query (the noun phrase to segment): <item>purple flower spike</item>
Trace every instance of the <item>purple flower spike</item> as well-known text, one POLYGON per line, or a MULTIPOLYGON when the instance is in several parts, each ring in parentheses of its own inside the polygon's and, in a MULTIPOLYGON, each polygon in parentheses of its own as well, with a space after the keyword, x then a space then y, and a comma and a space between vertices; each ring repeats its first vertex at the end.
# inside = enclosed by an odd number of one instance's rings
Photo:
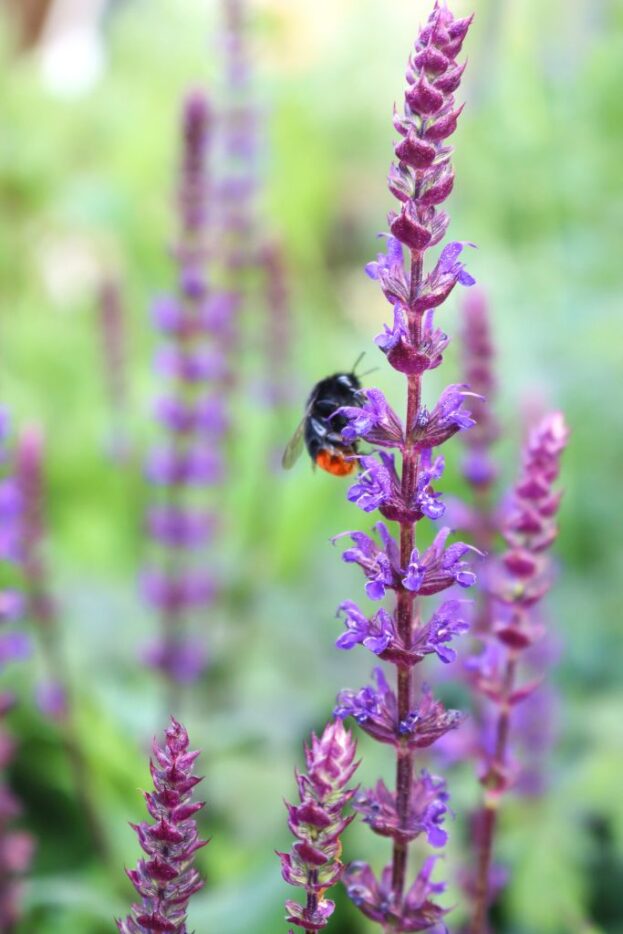
POLYGON ((163 337, 155 356, 155 369, 164 385, 153 411, 161 429, 161 438, 146 459, 145 476, 154 487, 144 526, 153 544, 148 567, 140 579, 147 604, 157 611, 161 632, 143 659, 162 673, 169 686, 169 701, 174 708, 179 696, 176 685, 196 679, 204 668, 205 648, 200 648, 192 631, 197 611, 213 602, 217 594, 211 578, 206 572, 206 548, 214 541, 218 520, 217 511, 198 504, 197 489, 220 485, 226 475, 222 444, 229 425, 226 388, 231 376, 225 350, 232 337, 238 296, 212 289, 209 266, 215 261, 207 245, 215 238, 210 210, 215 187, 207 172, 213 139, 213 119, 211 105, 203 92, 197 88, 186 95, 181 112, 178 188, 178 236, 172 252, 176 265, 176 294, 158 297, 152 309, 153 322, 163 337))
POLYGON ((534 668, 534 657, 543 641, 546 629, 535 613, 535 607, 551 585, 551 565, 545 553, 557 536, 556 514, 560 503, 560 494, 552 488, 559 474, 561 457, 568 441, 569 432, 562 413, 554 412, 544 418, 531 433, 524 448, 522 470, 502 517, 500 530, 508 546, 501 558, 487 570, 488 598, 490 602, 488 627, 483 629, 484 648, 479 655, 468 660, 467 667, 474 690, 484 701, 490 741, 483 745, 480 778, 486 792, 477 820, 478 827, 488 826, 490 830, 475 841, 479 850, 476 876, 472 886, 474 905, 474 930, 484 929, 491 897, 492 877, 492 853, 496 816, 501 798, 517 781, 519 774, 513 762, 511 743, 515 743, 518 717, 510 718, 510 711, 534 697, 542 678, 542 666, 534 668))
POLYGON ((132 906, 131 914, 124 920, 117 920, 118 930, 123 934, 151 934, 155 932, 170 932, 174 934, 188 934, 186 917, 190 898, 203 887, 203 882, 193 864, 195 853, 208 842, 200 840, 194 815, 204 806, 204 802, 193 802, 192 797, 193 788, 202 780, 193 775, 194 764, 200 752, 189 752, 189 739, 185 728, 172 717, 171 724, 165 733, 165 744, 161 748, 154 739, 150 768, 155 790, 144 795, 152 823, 130 824, 136 832, 146 857, 140 859, 135 870, 125 870, 142 901, 132 906))
POLYGON ((355 789, 346 788, 359 764, 355 760, 356 744, 340 720, 327 724, 319 740, 313 733, 311 745, 305 751, 307 774, 296 773, 300 801, 298 805, 286 804, 288 812, 288 826, 296 840, 289 853, 279 852, 283 879, 289 884, 306 889, 307 898, 305 906, 291 900, 286 902, 287 921, 309 932, 324 929, 334 909, 334 903, 324 897, 325 890, 339 881, 344 870, 340 859, 342 834, 355 816, 344 816, 344 811, 355 793, 355 789))
MULTIPOLYGON (((468 552, 483 553, 463 542, 448 543, 450 528, 443 528, 424 551, 417 526, 423 520, 439 521, 446 509, 437 486, 446 462, 435 450, 459 432, 473 427, 475 420, 468 408, 483 401, 463 383, 446 387, 431 412, 423 404, 423 374, 441 365, 449 337, 436 325, 434 316, 457 284, 470 287, 475 281, 461 261, 465 244, 456 240, 442 246, 432 262, 428 252, 443 241, 450 219, 443 206, 456 184, 450 141, 463 108, 454 98, 465 67, 456 60, 472 19, 459 19, 439 0, 420 33, 408 62, 403 108, 394 112, 394 127, 398 135, 387 185, 398 206, 388 214, 387 248, 365 267, 368 277, 378 283, 394 314, 374 341, 393 369, 404 375, 405 402, 395 412, 379 389, 362 390, 362 406, 340 409, 345 443, 362 439, 370 448, 359 456, 360 472, 346 496, 366 513, 378 512, 389 523, 397 523, 396 534, 377 521, 378 540, 362 531, 348 532, 352 544, 343 552, 344 561, 358 565, 364 573, 366 595, 373 600, 388 599, 388 604, 369 616, 352 600, 343 601, 338 612, 346 625, 336 644, 344 650, 361 644, 395 671, 391 684, 381 668, 374 669, 374 682, 357 691, 341 690, 333 714, 341 719, 351 716, 371 738, 390 747, 395 758, 396 788, 390 789, 381 783, 358 799, 357 808, 374 831, 391 839, 392 860, 378 881, 367 864, 353 863, 345 878, 348 894, 365 915, 388 932, 443 931, 444 910, 431 900, 445 885, 430 881, 434 860, 427 860, 414 880, 409 878, 411 842, 422 833, 432 846, 442 846, 447 838, 442 823, 448 808, 444 782, 424 772, 416 777, 416 755, 462 723, 461 712, 445 709, 427 686, 419 690, 414 668, 429 655, 448 665, 457 657, 453 641, 468 629, 464 600, 449 599, 428 614, 421 600, 454 587, 470 588, 477 578, 466 558, 468 552)), ((533 509, 517 515, 513 532, 519 538, 538 526, 533 509)))

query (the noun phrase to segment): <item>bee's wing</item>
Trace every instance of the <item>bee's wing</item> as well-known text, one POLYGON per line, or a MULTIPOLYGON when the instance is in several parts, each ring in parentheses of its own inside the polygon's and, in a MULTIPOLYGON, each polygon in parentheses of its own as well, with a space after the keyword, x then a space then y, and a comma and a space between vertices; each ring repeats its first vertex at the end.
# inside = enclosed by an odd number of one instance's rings
POLYGON ((305 427, 306 418, 308 413, 306 412, 296 429, 284 451, 281 462, 284 469, 288 469, 292 468, 302 453, 304 441, 305 427))

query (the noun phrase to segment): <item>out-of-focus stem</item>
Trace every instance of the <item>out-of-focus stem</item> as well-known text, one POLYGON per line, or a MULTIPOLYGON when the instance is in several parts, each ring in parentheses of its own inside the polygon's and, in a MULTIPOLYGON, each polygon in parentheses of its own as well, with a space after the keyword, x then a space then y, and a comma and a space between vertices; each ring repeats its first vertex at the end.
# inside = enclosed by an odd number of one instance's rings
POLYGON ((43 508, 44 485, 43 476, 43 440, 41 435, 33 429, 23 433, 18 458, 18 479, 24 500, 23 531, 23 574, 28 603, 28 614, 37 627, 48 682, 59 684, 65 701, 65 709, 57 721, 62 746, 72 778, 75 793, 80 805, 97 854, 106 861, 111 856, 106 835, 91 793, 91 781, 75 722, 75 714, 65 656, 59 641, 61 634, 56 607, 48 585, 48 573, 42 550, 45 528, 43 508))
POLYGON ((506 763, 510 725, 510 697, 513 691, 517 664, 517 654, 509 650, 504 676, 504 686, 503 695, 499 703, 499 710, 495 732, 494 753, 482 781, 486 790, 484 802, 477 822, 479 838, 477 872, 475 887, 474 913, 470 934, 487 934, 487 914, 489 902, 489 881, 499 801, 504 787, 501 783, 506 763))
POLYGON ((488 883, 492 854, 494 833, 497 820, 497 803, 491 799, 486 800, 479 816, 478 829, 480 837, 477 858, 477 875, 475 887, 475 903, 474 916, 470 934, 483 934, 487 931, 488 883))

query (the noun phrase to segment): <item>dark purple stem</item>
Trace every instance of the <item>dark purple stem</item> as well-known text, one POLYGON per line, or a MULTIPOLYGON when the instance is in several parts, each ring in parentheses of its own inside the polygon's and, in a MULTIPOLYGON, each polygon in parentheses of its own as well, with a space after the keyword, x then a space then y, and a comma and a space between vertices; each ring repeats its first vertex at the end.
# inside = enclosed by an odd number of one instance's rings
POLYGON ((506 764, 510 724, 510 698, 513 691, 518 660, 517 653, 509 651, 505 669, 503 694, 499 701, 499 710, 496 724, 494 752, 486 772, 481 781, 485 789, 485 796, 478 823, 480 834, 475 891, 475 901, 474 914, 470 934, 487 934, 487 914, 489 902, 489 881, 498 811, 500 798, 504 790, 503 778, 506 764))
MULTIPOLYGON (((406 441, 403 455, 401 485, 404 502, 413 501, 417 485, 419 458, 411 440, 411 428, 416 422, 421 400, 421 373, 407 377, 406 441)), ((397 750, 396 776, 397 810, 402 827, 408 823, 410 793, 413 780, 414 753, 404 740, 397 750)), ((413 630, 419 625, 419 615, 413 593, 402 586, 397 595, 397 619, 399 635, 408 650, 411 646, 413 630)), ((392 888, 396 904, 401 902, 404 890, 408 852, 407 841, 394 839, 392 858, 392 888)), ((406 719, 413 708, 414 686, 413 669, 398 668, 397 676, 398 717, 400 721, 406 719)), ((400 523, 400 558, 402 567, 407 567, 415 544, 415 526, 413 522, 400 523)), ((410 303, 414 302, 421 288, 423 267, 423 257, 421 252, 411 251, 411 262, 410 303)), ((421 328, 421 316, 409 311, 409 327, 413 333, 414 343, 419 345, 421 328)))
MULTIPOLYGON (((318 897, 316 891, 310 887, 307 892, 306 905, 307 911, 311 917, 315 914, 318 908, 318 897)), ((316 871, 311 871, 309 880, 311 885, 312 886, 316 884, 318 875, 316 871)), ((305 928, 305 934, 316 934, 316 932, 312 929, 305 928)))

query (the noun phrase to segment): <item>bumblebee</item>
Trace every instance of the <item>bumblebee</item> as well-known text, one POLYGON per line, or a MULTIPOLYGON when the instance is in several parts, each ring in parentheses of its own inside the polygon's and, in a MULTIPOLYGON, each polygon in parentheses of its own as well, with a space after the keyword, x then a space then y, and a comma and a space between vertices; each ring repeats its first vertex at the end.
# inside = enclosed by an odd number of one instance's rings
POLYGON ((357 444, 343 442, 341 432, 349 421, 342 415, 334 413, 343 406, 362 407, 365 399, 361 391, 361 383, 354 371, 356 364, 352 372, 334 374, 316 383, 308 398, 304 415, 283 454, 282 467, 290 469, 298 459, 305 446, 314 464, 334 476, 348 476, 357 470, 357 444))

